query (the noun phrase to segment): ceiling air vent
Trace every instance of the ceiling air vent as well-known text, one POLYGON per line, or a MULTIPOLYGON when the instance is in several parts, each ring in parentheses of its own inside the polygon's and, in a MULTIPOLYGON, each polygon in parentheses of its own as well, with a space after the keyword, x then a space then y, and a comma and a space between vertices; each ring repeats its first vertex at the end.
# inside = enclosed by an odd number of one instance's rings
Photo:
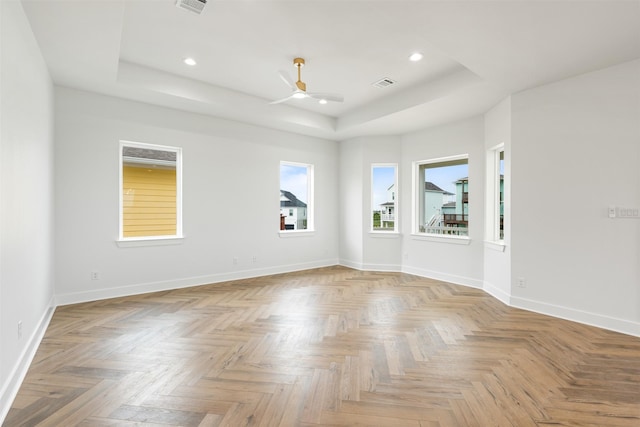
POLYGON ((176 7, 184 9, 190 11, 197 14, 200 14, 206 4, 207 0, 176 0, 176 7))
POLYGON ((380 80, 373 83, 372 82, 372 86, 380 88, 384 88, 392 85, 396 83, 395 81, 389 78, 384 78, 380 80))

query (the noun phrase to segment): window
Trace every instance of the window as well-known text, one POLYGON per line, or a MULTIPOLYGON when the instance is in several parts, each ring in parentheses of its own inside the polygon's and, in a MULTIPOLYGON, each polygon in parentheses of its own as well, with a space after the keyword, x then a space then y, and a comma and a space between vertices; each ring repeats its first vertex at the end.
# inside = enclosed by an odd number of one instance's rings
POLYGON ((380 231, 397 231, 397 224, 398 216, 397 205, 395 199, 395 194, 397 190, 397 168, 396 164, 372 164, 371 185, 371 199, 372 203, 371 230, 375 232, 380 231))
POLYGON ((469 189, 468 166, 468 155, 460 155, 445 158, 414 162, 414 233, 422 233, 431 235, 452 236, 468 236, 469 222, 469 189))
POLYGON ((280 230, 285 231, 292 231, 313 230, 313 165, 288 162, 280 162, 280 230))
POLYGON ((120 239, 150 239, 182 237, 181 212, 181 148, 130 142, 120 142, 120 239))
POLYGON ((486 227, 486 235, 488 241, 501 242, 504 240, 504 172, 505 168, 504 157, 504 144, 501 144, 487 151, 487 185, 486 216, 487 220, 486 227))

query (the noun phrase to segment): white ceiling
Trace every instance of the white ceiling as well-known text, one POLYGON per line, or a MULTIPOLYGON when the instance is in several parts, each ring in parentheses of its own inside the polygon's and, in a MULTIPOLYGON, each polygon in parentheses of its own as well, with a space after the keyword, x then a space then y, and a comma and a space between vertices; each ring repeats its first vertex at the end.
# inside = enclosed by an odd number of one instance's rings
POLYGON ((209 0, 200 16, 175 7, 175 0, 23 0, 24 7, 55 83, 57 84, 334 140, 369 134, 399 134, 484 112, 511 93, 640 57, 640 0, 622 1, 505 1, 301 0, 278 1, 209 0), (294 100, 271 106, 269 101, 285 97, 291 93, 277 74, 282 69, 294 76, 293 57, 304 57, 302 76, 308 91, 344 94, 345 102, 322 105, 311 99, 294 100), (371 85, 382 77, 398 81, 395 85, 381 89, 371 85), (425 58, 417 63, 408 62, 408 56, 418 50, 425 58), (199 64, 191 68, 182 62, 185 57, 193 57, 199 64))

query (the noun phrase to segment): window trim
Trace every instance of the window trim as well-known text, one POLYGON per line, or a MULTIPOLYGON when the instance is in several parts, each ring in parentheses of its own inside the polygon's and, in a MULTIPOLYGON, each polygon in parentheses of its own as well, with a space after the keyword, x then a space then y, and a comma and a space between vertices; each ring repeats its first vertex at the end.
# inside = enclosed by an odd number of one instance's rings
POLYGON ((168 242, 184 238, 182 220, 182 148, 178 147, 138 142, 126 140, 120 140, 118 145, 119 175, 118 232, 118 237, 117 242, 119 247, 164 245, 169 244, 168 242), (128 147, 148 149, 163 151, 170 151, 176 153, 176 235, 124 237, 123 222, 123 210, 124 206, 123 187, 123 169, 124 163, 123 148, 128 147), (140 244, 128 244, 125 242, 136 242, 140 244))
MULTIPOLYGON (((278 195, 282 189, 281 174, 282 165, 285 165, 297 167, 305 167, 307 170, 307 205, 306 210, 307 224, 307 228, 302 230, 297 229, 291 230, 278 230, 281 237, 284 235, 290 235, 311 234, 315 233, 315 219, 314 178, 314 164, 298 162, 286 161, 282 160, 279 164, 279 169, 278 171, 279 175, 278 182, 279 188, 278 195)), ((280 212, 279 198, 278 200, 278 212, 280 212)))
POLYGON ((371 163, 370 186, 371 207, 369 213, 369 220, 370 224, 369 231, 372 234, 399 234, 399 210, 398 197, 399 193, 398 172, 398 163, 371 163), (394 212, 394 228, 391 230, 375 230, 373 223, 373 212, 374 208, 373 203, 374 199, 373 172, 376 167, 384 168, 393 167, 394 169, 394 179, 395 197, 393 198, 394 206, 393 204, 394 212))
POLYGON ((138 238, 134 240, 131 238, 125 238, 125 240, 117 240, 116 243, 118 247, 123 248, 137 247, 152 246, 158 246, 177 245, 181 244, 184 240, 185 236, 172 236, 168 237, 162 236, 153 236, 151 237, 146 237, 138 238))
POLYGON ((423 233, 417 233, 419 234, 412 233, 411 238, 414 240, 418 240, 434 242, 451 244, 464 245, 468 245, 471 243, 471 239, 467 236, 447 235, 443 235, 423 233))
MULTIPOLYGON (((500 165, 500 154, 505 152, 505 143, 500 143, 488 149, 486 155, 485 212, 485 242, 495 244, 490 246, 497 249, 505 244, 504 236, 500 239, 500 165)), ((503 178, 506 179, 506 167, 503 178)), ((503 203, 507 202, 503 199, 503 203)))
POLYGON ((469 153, 455 155, 416 161, 412 161, 412 218, 411 233, 415 240, 422 240, 436 242, 444 242, 448 243, 453 242, 460 244, 469 244, 471 240, 469 235, 470 233, 470 227, 468 227, 467 236, 451 235, 440 235, 423 232, 420 232, 420 228, 419 219, 421 210, 419 206, 424 205, 424 185, 420 182, 422 177, 424 183, 424 174, 420 172, 420 168, 424 165, 459 161, 460 160, 466 160, 467 166, 469 165, 469 153))

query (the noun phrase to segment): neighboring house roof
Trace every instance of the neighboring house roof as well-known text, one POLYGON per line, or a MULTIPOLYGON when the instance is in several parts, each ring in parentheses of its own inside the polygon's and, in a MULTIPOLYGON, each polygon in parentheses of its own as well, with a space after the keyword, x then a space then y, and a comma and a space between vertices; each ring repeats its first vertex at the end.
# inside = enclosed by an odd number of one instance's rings
POLYGON ((456 202, 449 202, 444 204, 441 206, 444 208, 455 208, 456 206, 456 202))
POLYGON ((428 191, 435 191, 444 192, 444 190, 439 187, 431 182, 425 182, 425 190, 428 191))
POLYGON ((446 195, 454 195, 454 193, 451 193, 442 189, 436 185, 431 182, 425 182, 425 191, 440 192, 441 192, 446 195))
POLYGON ((393 202, 386 202, 380 205, 381 206, 393 206, 396 204, 393 202))
POLYGON ((158 150, 141 148, 125 146, 123 149, 123 156, 129 158, 150 159, 155 160, 170 161, 175 162, 177 157, 177 153, 172 151, 158 150))
POLYGON ((468 177, 465 177, 461 178, 454 182, 456 183, 467 182, 469 180, 468 177))
POLYGON ((284 190, 280 190, 281 194, 280 207, 282 208, 305 207, 307 207, 307 204, 301 201, 292 193, 284 190))

